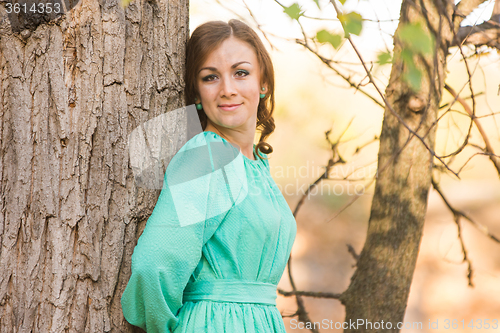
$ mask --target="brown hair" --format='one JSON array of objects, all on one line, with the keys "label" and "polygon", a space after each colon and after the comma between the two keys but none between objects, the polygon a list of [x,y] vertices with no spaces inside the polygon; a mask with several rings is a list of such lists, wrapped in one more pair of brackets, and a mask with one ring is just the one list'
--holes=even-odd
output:
[{"label": "brown hair", "polygon": [[[260,100],[257,113],[257,129],[261,128],[261,135],[258,143],[255,149],[260,158],[259,150],[266,154],[272,153],[273,149],[271,145],[264,141],[275,130],[275,123],[272,115],[275,103],[274,98],[274,70],[271,59],[261,40],[255,32],[246,24],[238,20],[232,19],[227,23],[220,21],[213,21],[207,22],[197,27],[192,34],[187,44],[186,53],[185,90],[186,105],[190,105],[195,103],[195,99],[198,94],[197,83],[197,75],[199,70],[205,61],[209,54],[222,44],[222,42],[232,36],[251,45],[256,53],[258,62],[261,69],[261,82],[267,84],[268,90],[265,97]],[[207,116],[203,110],[198,110],[198,114],[203,130],[205,130],[207,123]]]}]

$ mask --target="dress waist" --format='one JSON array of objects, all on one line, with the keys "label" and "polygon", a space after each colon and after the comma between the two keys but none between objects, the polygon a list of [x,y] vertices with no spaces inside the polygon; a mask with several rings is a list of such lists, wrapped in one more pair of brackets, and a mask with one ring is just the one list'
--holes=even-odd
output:
[{"label": "dress waist", "polygon": [[276,305],[277,289],[277,285],[262,282],[227,279],[219,279],[217,280],[207,280],[197,281],[193,283],[188,283],[183,294],[183,302],[192,301],[200,301],[205,300],[226,302],[249,303],[259,303],[263,304]]}]

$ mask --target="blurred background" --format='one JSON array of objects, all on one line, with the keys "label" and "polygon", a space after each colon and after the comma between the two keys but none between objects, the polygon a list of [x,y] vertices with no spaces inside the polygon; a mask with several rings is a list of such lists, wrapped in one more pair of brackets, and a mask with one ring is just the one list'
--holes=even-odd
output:
[{"label": "blurred background", "polygon": [[[300,26],[288,17],[277,2],[268,0],[190,0],[190,31],[205,21],[238,18],[246,21],[258,32],[272,56],[276,75],[276,130],[268,140],[275,150],[270,159],[271,173],[293,211],[308,185],[319,177],[331,155],[324,133],[330,129],[330,139],[335,140],[344,132],[340,149],[341,156],[349,162],[332,170],[332,177],[343,178],[348,175],[356,181],[326,180],[307,197],[297,216],[297,234],[292,253],[294,279],[298,290],[342,293],[349,284],[355,261],[346,249],[349,243],[359,254],[365,241],[374,184],[368,185],[376,172],[378,143],[372,139],[380,133],[384,109],[354,89],[295,40],[302,37]],[[499,328],[480,331],[500,331],[500,246],[462,218],[461,223],[464,243],[473,268],[473,287],[468,286],[467,269],[453,216],[435,190],[431,189],[424,232],[405,318],[405,322],[423,322],[423,329],[402,328],[402,332],[449,332],[444,327],[444,319],[464,321],[465,328],[458,327],[454,332],[474,332],[466,325],[472,320],[498,319]],[[456,171],[466,164],[460,174],[461,180],[443,174],[437,175],[443,191],[452,205],[483,225],[493,234],[500,238],[500,180],[488,156],[476,155],[467,163],[477,150],[467,147],[450,165]],[[390,74],[390,65],[380,66],[369,63],[376,61],[378,52],[392,50],[392,36],[397,26],[401,2],[389,0],[359,1],[349,0],[345,6],[362,14],[364,19],[362,35],[352,37],[365,61],[374,67],[379,87],[384,91]],[[495,151],[500,152],[499,126],[500,98],[500,56],[495,50],[481,49],[474,56],[474,49],[466,48],[473,77],[472,83],[476,96],[476,111]],[[450,153],[460,146],[467,132],[470,120],[457,102],[439,123],[436,148],[438,154]],[[301,19],[305,33],[312,36],[319,30],[342,31],[333,8],[327,1],[319,1],[321,11],[313,1],[282,1],[284,7],[298,2],[308,15],[324,19]],[[361,65],[352,48],[346,44],[336,51],[329,45],[320,48],[321,54],[340,63],[345,75],[362,84],[363,89],[376,96],[375,90],[364,77]],[[340,301],[305,297],[306,307],[313,321],[329,320],[342,322],[345,314]],[[456,47],[448,57],[447,83],[465,98],[471,94],[466,83],[468,77],[462,56]],[[478,24],[490,18],[495,1],[487,1],[466,19],[465,25]],[[295,298],[278,296],[278,308],[285,317],[296,312]],[[470,142],[483,146],[482,139],[474,126]],[[287,332],[309,332],[309,330],[293,329],[289,318],[284,317]],[[286,271],[279,285],[280,289],[291,290]],[[428,321],[439,322],[439,329],[428,330]],[[452,101],[453,97],[445,91],[442,105]],[[362,194],[349,207],[345,208],[357,194]],[[257,29],[257,23],[264,32],[265,36]]]}]

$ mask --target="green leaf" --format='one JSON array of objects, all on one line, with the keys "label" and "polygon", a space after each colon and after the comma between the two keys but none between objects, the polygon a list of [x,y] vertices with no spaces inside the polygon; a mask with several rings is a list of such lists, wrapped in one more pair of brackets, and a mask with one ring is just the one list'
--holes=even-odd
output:
[{"label": "green leaf", "polygon": [[121,0],[121,4],[122,8],[126,9],[124,8],[128,7],[129,3],[132,1],[130,0]]},{"label": "green leaf", "polygon": [[400,55],[403,61],[407,63],[413,63],[413,55],[414,55],[413,51],[407,48],[403,48],[400,54]]},{"label": "green leaf", "polygon": [[356,12],[349,12],[351,13],[344,14],[340,14],[338,17],[342,24],[343,25],[346,37],[351,33],[359,36],[362,30],[362,15]]},{"label": "green leaf", "polygon": [[336,49],[339,47],[342,41],[342,37],[341,36],[337,34],[333,34],[323,29],[317,32],[316,37],[319,43],[329,43]]},{"label": "green leaf", "polygon": [[381,51],[377,56],[377,63],[380,65],[384,65],[392,62],[392,56],[390,52],[385,52]]},{"label": "green leaf", "polygon": [[295,3],[288,7],[284,7],[284,11],[291,19],[298,20],[299,17],[303,15],[304,12],[301,10],[300,6],[296,3]]},{"label": "green leaf", "polygon": [[321,9],[319,4],[319,0],[313,0],[316,4],[319,10],[320,9]]},{"label": "green leaf", "polygon": [[434,45],[433,39],[429,33],[425,30],[420,23],[415,23],[411,24],[407,24],[401,27],[397,33],[397,35],[402,42],[409,48],[413,51],[417,53],[425,55],[433,53]]},{"label": "green leaf", "polygon": [[408,64],[408,65],[404,74],[404,78],[405,78],[407,82],[414,91],[419,91],[421,86],[422,74],[420,70],[412,63]]},{"label": "green leaf", "polygon": [[416,66],[413,57],[414,53],[408,49],[404,49],[401,53],[401,57],[403,61],[404,65],[403,78],[406,83],[415,91],[419,91],[421,87],[422,73]]},{"label": "green leaf", "polygon": [[345,4],[346,0],[339,0],[339,1],[343,6]]}]

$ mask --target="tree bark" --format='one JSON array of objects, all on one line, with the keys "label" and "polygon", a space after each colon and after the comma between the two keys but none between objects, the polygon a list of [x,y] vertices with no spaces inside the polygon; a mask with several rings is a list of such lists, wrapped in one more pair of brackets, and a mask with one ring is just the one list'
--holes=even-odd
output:
[{"label": "tree bark", "polygon": [[127,139],[133,129],[146,121],[183,105],[183,80],[185,43],[188,37],[188,0],[135,0],[124,10],[117,0],[84,0],[63,15],[45,20],[29,21],[15,27],[3,4],[0,8],[0,193],[0,332],[131,332],[134,328],[123,319],[120,298],[130,275],[131,255],[139,235],[157,200],[160,191],[137,188],[129,163]]},{"label": "tree bark", "polygon": [[[367,238],[349,287],[340,298],[346,309],[346,322],[349,324],[363,319],[365,326],[349,325],[345,332],[398,332],[397,322],[403,322],[411,283],[421,240],[432,173],[433,157],[418,138],[413,137],[408,141],[409,132],[386,107],[381,134],[378,161],[378,171],[367,234]],[[461,20],[453,21],[453,9],[450,2],[443,0],[433,1],[429,0],[409,1],[403,0],[398,31],[406,24],[421,23],[437,42],[434,54],[414,56],[415,65],[423,72],[422,83],[419,91],[414,91],[401,79],[406,66],[400,55],[404,47],[396,32],[394,42],[394,61],[389,83],[386,89],[386,98],[389,104],[411,129],[424,139],[428,147],[434,150],[435,130],[435,123],[444,85],[446,69],[446,57],[453,38],[452,29],[457,29]],[[469,12],[470,0],[461,7]]]}]

